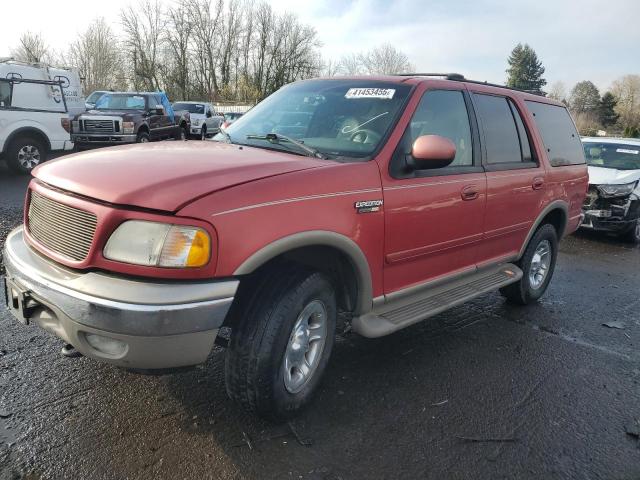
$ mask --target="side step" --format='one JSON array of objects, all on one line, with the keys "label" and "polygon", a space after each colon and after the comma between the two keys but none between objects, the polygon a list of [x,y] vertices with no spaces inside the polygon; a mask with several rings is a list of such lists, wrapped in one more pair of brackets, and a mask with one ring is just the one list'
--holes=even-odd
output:
[{"label": "side step", "polygon": [[451,281],[439,284],[431,288],[426,288],[414,294],[391,301],[377,307],[370,313],[354,318],[352,322],[352,327],[355,332],[369,338],[384,336],[466,302],[476,297],[516,282],[522,278],[523,272],[514,264],[503,264],[499,266],[481,270]]}]

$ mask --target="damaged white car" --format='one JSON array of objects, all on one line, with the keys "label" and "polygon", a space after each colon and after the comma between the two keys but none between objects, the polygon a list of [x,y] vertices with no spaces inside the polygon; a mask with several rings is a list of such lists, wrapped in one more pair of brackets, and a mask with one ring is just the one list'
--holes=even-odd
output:
[{"label": "damaged white car", "polygon": [[640,243],[640,140],[615,138],[582,138],[589,174],[589,188],[582,211],[585,216],[582,227],[616,234],[625,239],[635,243]]}]

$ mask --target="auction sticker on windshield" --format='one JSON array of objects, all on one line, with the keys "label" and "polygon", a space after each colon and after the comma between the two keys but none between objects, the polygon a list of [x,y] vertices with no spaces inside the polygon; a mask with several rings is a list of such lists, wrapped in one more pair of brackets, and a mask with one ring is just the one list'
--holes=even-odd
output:
[{"label": "auction sticker on windshield", "polygon": [[351,88],[345,93],[345,98],[350,99],[369,98],[392,99],[395,93],[395,89],[371,88]]},{"label": "auction sticker on windshield", "polygon": [[616,150],[617,153],[621,153],[638,155],[640,152],[640,151],[636,150],[633,150],[620,148]]}]

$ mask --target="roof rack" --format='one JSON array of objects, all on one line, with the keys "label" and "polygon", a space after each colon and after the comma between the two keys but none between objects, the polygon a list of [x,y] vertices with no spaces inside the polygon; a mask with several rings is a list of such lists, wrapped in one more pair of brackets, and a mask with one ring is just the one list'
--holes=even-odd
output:
[{"label": "roof rack", "polygon": [[466,79],[463,74],[455,73],[402,73],[396,75],[405,77],[441,77],[447,80],[464,82],[495,87],[507,89],[531,94],[541,96],[546,96],[546,94],[540,90],[528,90],[492,83],[485,81],[481,81]]}]

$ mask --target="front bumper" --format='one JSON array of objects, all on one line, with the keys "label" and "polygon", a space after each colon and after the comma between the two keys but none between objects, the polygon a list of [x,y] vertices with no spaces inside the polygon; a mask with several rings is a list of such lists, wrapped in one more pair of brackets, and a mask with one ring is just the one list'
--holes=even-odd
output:
[{"label": "front bumper", "polygon": [[625,233],[635,226],[637,221],[640,216],[640,200],[635,193],[625,197],[603,197],[599,195],[596,188],[591,185],[589,195],[583,207],[584,219],[580,227],[584,228],[613,233]]},{"label": "front bumper", "polygon": [[138,137],[134,134],[127,135],[113,134],[106,135],[102,134],[72,133],[71,137],[73,142],[79,144],[98,144],[111,145],[118,144],[135,143]]},{"label": "front bumper", "polygon": [[222,324],[233,301],[239,282],[234,280],[199,282],[163,282],[126,278],[99,272],[84,272],[68,269],[43,257],[30,248],[24,240],[21,226],[7,236],[4,258],[9,309],[23,322],[34,323],[71,344],[84,355],[124,367],[151,369],[187,366],[204,362],[212,349],[218,330]]}]

